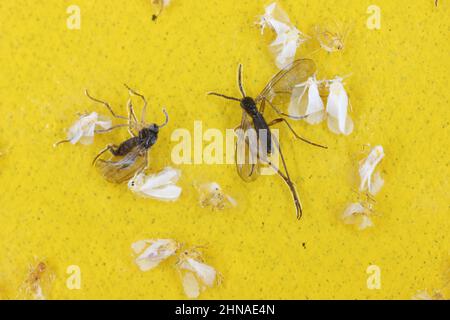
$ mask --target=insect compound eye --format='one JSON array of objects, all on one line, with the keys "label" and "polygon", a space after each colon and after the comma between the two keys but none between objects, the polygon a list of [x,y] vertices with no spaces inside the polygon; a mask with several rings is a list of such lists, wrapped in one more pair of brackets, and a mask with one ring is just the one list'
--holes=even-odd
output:
[{"label": "insect compound eye", "polygon": [[156,124],[152,124],[149,126],[149,130],[155,133],[158,133],[159,129],[159,128]]}]

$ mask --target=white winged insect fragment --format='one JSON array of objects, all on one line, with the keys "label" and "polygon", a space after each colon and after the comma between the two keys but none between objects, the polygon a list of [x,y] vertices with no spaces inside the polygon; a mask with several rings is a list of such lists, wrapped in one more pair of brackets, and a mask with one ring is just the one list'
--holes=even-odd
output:
[{"label": "white winged insect fragment", "polygon": [[326,110],[328,115],[328,126],[331,131],[337,134],[341,134],[348,135],[353,131],[353,122],[348,114],[349,99],[341,78],[337,77],[329,82],[329,93],[328,97]]},{"label": "white winged insect fragment", "polygon": [[209,183],[203,183],[199,185],[194,185],[199,194],[199,203],[201,207],[210,207],[214,210],[222,210],[238,206],[235,199],[225,193],[220,186],[220,185],[215,182],[211,182]]},{"label": "white winged insect fragment", "polygon": [[35,265],[31,265],[27,276],[25,280],[19,290],[20,299],[45,300],[51,285],[55,277],[54,273],[51,271],[46,263],[41,261]]},{"label": "white winged insect fragment", "polygon": [[189,250],[185,250],[180,254],[177,266],[182,280],[184,291],[187,297],[192,298],[198,298],[201,292],[220,283],[220,277],[214,268],[206,264],[203,259],[202,254],[194,249]]},{"label": "white winged insect fragment", "polygon": [[166,201],[175,201],[181,196],[182,188],[176,185],[181,175],[181,171],[170,167],[167,167],[157,174],[147,175],[141,172],[129,181],[128,186],[130,190],[144,197],[152,198],[157,200]]},{"label": "white winged insect fragment", "polygon": [[157,12],[156,14],[153,14],[152,19],[154,21],[158,18],[161,13],[162,13],[163,9],[169,5],[171,0],[151,0],[152,5],[156,8]]},{"label": "white winged insect fragment", "polygon": [[345,210],[342,216],[343,223],[355,225],[359,228],[357,229],[363,230],[373,226],[373,223],[371,217],[373,213],[371,206],[365,203],[357,202],[359,203],[353,203],[348,206]]},{"label": "white winged insect fragment", "polygon": [[419,291],[410,299],[415,300],[445,300],[445,298],[443,294],[440,291],[434,290],[432,294],[428,293],[428,291]]},{"label": "white winged insect fragment", "polygon": [[210,288],[221,282],[222,277],[217,273],[215,269],[204,262],[202,254],[197,250],[198,246],[188,250],[179,251],[182,245],[176,241],[171,239],[152,239],[148,240],[141,240],[132,244],[132,250],[136,256],[135,261],[141,271],[147,271],[156,267],[162,262],[178,254],[178,259],[175,266],[181,277],[185,294],[190,298],[197,298],[206,288]]},{"label": "white winged insect fragment", "polygon": [[98,115],[95,111],[90,114],[86,114],[80,115],[79,120],[72,125],[69,129],[67,135],[67,139],[58,142],[54,145],[56,146],[60,144],[69,142],[72,144],[80,143],[84,145],[88,145],[93,143],[96,127],[100,127],[104,130],[110,129],[112,124],[111,120],[106,117]]},{"label": "white winged insect fragment", "polygon": [[270,48],[276,58],[276,66],[281,69],[294,61],[297,48],[309,38],[301,32],[294,26],[292,24],[287,15],[275,2],[265,8],[265,14],[260,17],[260,21],[256,24],[260,24],[262,34],[267,26],[271,28],[277,35],[276,39],[270,44]]},{"label": "white winged insect fragment", "polygon": [[150,239],[148,240],[141,240],[134,243],[131,245],[133,251],[137,256],[135,262],[141,271],[147,271],[152,269],[159,265],[163,261],[174,255],[178,249],[178,245],[176,241],[171,239]]},{"label": "white winged insect fragment", "polygon": [[334,29],[327,27],[317,25],[313,27],[314,36],[317,40],[322,48],[326,51],[330,53],[343,50],[345,45],[345,41],[348,34],[348,28],[344,29],[343,28],[339,28],[337,24]]},{"label": "white winged insect fragment", "polygon": [[361,162],[359,170],[359,174],[361,179],[360,188],[359,186],[360,191],[367,191],[371,194],[374,195],[378,193],[384,184],[384,181],[381,176],[379,172],[375,172],[375,169],[385,156],[383,147],[381,145],[373,147],[368,156],[365,160]]},{"label": "white winged insect fragment", "polygon": [[321,122],[325,119],[326,114],[324,104],[321,98],[319,91],[319,85],[324,81],[318,81],[315,75],[311,77],[304,83],[296,85],[292,91],[291,100],[288,109],[289,114],[300,118],[305,117],[304,119],[307,123],[312,124],[317,124]]}]

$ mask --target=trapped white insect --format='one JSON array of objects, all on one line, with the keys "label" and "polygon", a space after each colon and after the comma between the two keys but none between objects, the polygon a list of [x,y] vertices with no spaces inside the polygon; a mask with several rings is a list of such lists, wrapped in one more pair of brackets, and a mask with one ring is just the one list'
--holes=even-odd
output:
[{"label": "trapped white insect", "polygon": [[29,266],[29,270],[27,276],[25,280],[20,287],[18,291],[18,299],[35,300],[46,300],[49,292],[53,283],[55,278],[55,274],[49,267],[47,263],[43,261],[40,261]]},{"label": "trapped white insect", "polygon": [[336,23],[334,23],[334,26],[328,26],[314,25],[313,30],[314,38],[318,41],[322,49],[330,53],[343,50],[345,46],[345,42],[349,32],[349,27],[344,28]]},{"label": "trapped white insect", "polygon": [[266,27],[270,28],[276,33],[277,37],[269,46],[271,51],[275,56],[277,67],[281,69],[294,61],[296,53],[298,47],[309,38],[300,31],[292,24],[287,15],[275,2],[265,8],[265,14],[260,17],[260,21],[256,24],[259,24],[261,28],[261,33],[263,33]]},{"label": "trapped white insect", "polygon": [[319,86],[323,81],[318,81],[315,75],[309,78],[305,83],[296,85],[292,92],[290,103],[288,109],[288,113],[294,116],[303,117],[306,122],[310,124],[317,124],[321,122],[325,119],[326,114],[324,104],[320,95],[319,90]]},{"label": "trapped white insect", "polygon": [[328,117],[328,126],[331,131],[337,134],[341,134],[348,135],[352,132],[354,127],[353,122],[351,118],[348,114],[348,110],[349,102],[348,96],[343,84],[343,78],[337,77],[329,82],[329,93],[327,103],[326,110]]},{"label": "trapped white insect", "polygon": [[381,162],[385,155],[383,147],[379,145],[372,148],[367,158],[362,161],[360,165],[359,172],[360,178],[361,180],[359,188],[360,191],[368,191],[371,195],[376,195],[384,184],[384,180],[382,178],[380,173],[375,171],[379,163]]},{"label": "trapped white insect", "polygon": [[141,271],[147,271],[152,269],[159,265],[163,261],[174,255],[178,249],[178,245],[176,241],[171,239],[151,239],[147,240],[141,240],[134,243],[131,245],[133,252],[138,256],[135,258],[135,262]]},{"label": "trapped white insect", "polygon": [[180,250],[184,245],[172,239],[149,239],[147,240],[140,240],[133,243],[131,247],[135,256],[135,262],[141,271],[148,271],[153,269],[163,262],[175,256],[178,257],[174,265],[180,276],[185,294],[190,298],[197,298],[203,291],[216,285],[220,284],[222,277],[212,266],[206,264],[200,251],[196,250],[200,247],[194,247],[190,249]]},{"label": "trapped white insect", "polygon": [[192,298],[198,298],[201,292],[219,283],[220,279],[215,269],[204,262],[201,253],[195,250],[185,250],[180,255],[177,265],[182,281],[184,291],[187,297]]},{"label": "trapped white insect", "polygon": [[342,219],[344,223],[349,224],[356,225],[359,230],[363,230],[373,226],[373,223],[371,218],[372,212],[371,207],[364,203],[358,202],[356,203],[352,203],[347,207],[342,215]]},{"label": "trapped white insect", "polygon": [[167,166],[164,170],[156,174],[148,175],[148,176],[143,173],[139,173],[129,181],[128,186],[130,190],[142,196],[163,201],[175,201],[181,196],[182,188],[176,185],[181,175],[181,171]]},{"label": "trapped white insect", "polygon": [[74,123],[69,129],[67,135],[67,139],[58,142],[54,145],[56,146],[59,144],[69,142],[72,144],[80,143],[84,145],[88,145],[93,143],[95,133],[98,126],[104,130],[110,129],[112,124],[111,120],[104,116],[97,114],[97,112],[93,112],[90,114],[86,114],[80,115],[79,120]]},{"label": "trapped white insect", "polygon": [[199,195],[199,203],[201,207],[210,207],[214,210],[222,210],[238,206],[237,205],[237,201],[233,198],[225,193],[217,182],[209,182],[207,183],[203,183],[198,185],[194,184],[195,187]]}]

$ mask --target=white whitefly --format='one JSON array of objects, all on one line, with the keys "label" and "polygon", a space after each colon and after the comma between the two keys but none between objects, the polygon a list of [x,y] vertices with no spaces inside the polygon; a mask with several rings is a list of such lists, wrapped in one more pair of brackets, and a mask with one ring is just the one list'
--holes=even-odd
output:
[{"label": "white whitefly", "polygon": [[159,265],[163,261],[175,254],[177,249],[178,249],[178,245],[176,241],[171,239],[151,239],[147,240],[141,240],[136,242],[131,245],[132,249],[137,256],[135,262],[142,271],[147,271],[152,269]]},{"label": "white whitefly", "polygon": [[199,194],[199,203],[201,207],[211,207],[214,209],[221,210],[231,208],[237,206],[237,201],[229,195],[225,194],[219,184],[215,182],[211,182],[207,183],[203,183],[199,185],[194,185]]},{"label": "white whitefly", "polygon": [[106,130],[110,128],[112,124],[110,119],[106,117],[99,115],[95,112],[93,112],[90,114],[81,115],[78,121],[73,124],[69,129],[67,135],[67,141],[75,145],[78,142],[85,145],[92,144],[94,137],[95,131],[97,126],[102,128]]},{"label": "white whitefly", "polygon": [[277,33],[282,33],[287,31],[291,27],[291,23],[287,14],[274,2],[266,7],[264,15],[260,16],[260,21],[256,23],[259,24],[261,28],[261,33],[263,34],[266,27],[270,28]]},{"label": "white whitefly", "polygon": [[157,174],[147,175],[140,173],[129,181],[128,186],[130,190],[144,197],[146,197],[164,201],[176,201],[180,196],[182,191],[181,187],[177,186],[176,184],[181,175],[181,171],[170,167],[167,167]]},{"label": "white whitefly", "polygon": [[308,123],[311,124],[317,124],[323,121],[326,115],[323,101],[321,99],[318,86],[322,81],[318,81],[314,75],[308,79],[305,83],[299,84],[295,86],[292,92],[290,103],[288,110],[288,114],[299,117],[307,117],[303,119]]},{"label": "white whitefly", "polygon": [[291,27],[285,32],[278,34],[276,39],[270,44],[270,48],[276,58],[276,64],[279,69],[283,68],[287,65],[292,63],[295,58],[297,48],[307,39],[302,37],[302,33],[295,27]]},{"label": "white whitefly", "polygon": [[383,147],[380,145],[373,147],[366,159],[361,162],[359,170],[360,180],[361,178],[360,188],[359,186],[360,191],[367,191],[373,195],[377,194],[383,185],[384,181],[381,176],[379,172],[373,174],[378,164],[381,162],[385,155]]},{"label": "white whitefly", "polygon": [[287,15],[275,2],[265,8],[265,14],[260,17],[260,21],[258,23],[261,27],[261,32],[263,33],[266,27],[271,28],[277,35],[276,39],[270,44],[270,48],[276,58],[276,66],[281,69],[294,61],[297,48],[309,38],[298,30],[290,21]]},{"label": "white whitefly", "polygon": [[180,258],[180,260],[177,265],[179,270],[181,274],[184,291],[186,295],[190,298],[198,298],[199,294],[207,288],[211,288],[218,282],[218,278],[216,270],[212,267],[199,260],[202,260],[201,255],[197,252],[184,252]]},{"label": "white whitefly", "polygon": [[353,131],[353,122],[348,114],[348,109],[349,101],[347,93],[345,89],[341,78],[338,77],[330,81],[329,88],[329,93],[327,102],[326,111],[328,115],[328,126],[331,131],[337,134],[341,134],[348,135]]},{"label": "white whitefly", "polygon": [[342,220],[347,224],[352,224],[357,226],[361,230],[363,230],[374,225],[370,217],[371,213],[371,210],[367,208],[361,203],[351,203],[345,210],[342,216]]}]

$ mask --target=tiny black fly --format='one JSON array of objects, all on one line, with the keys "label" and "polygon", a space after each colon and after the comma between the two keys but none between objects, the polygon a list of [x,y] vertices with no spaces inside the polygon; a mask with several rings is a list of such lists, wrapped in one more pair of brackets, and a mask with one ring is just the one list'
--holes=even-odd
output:
[{"label": "tiny black fly", "polygon": [[[159,130],[167,124],[169,120],[167,112],[163,109],[165,116],[165,122],[160,125],[153,123],[148,125],[145,121],[147,102],[145,97],[125,85],[129,91],[130,95],[135,95],[141,98],[143,102],[142,112],[140,122],[136,117],[131,99],[129,99],[127,105],[128,113],[128,117],[116,115],[108,103],[92,97],[86,89],[86,94],[91,100],[105,105],[114,117],[123,120],[127,120],[127,124],[120,124],[104,130],[96,130],[96,133],[101,133],[113,130],[114,128],[128,127],[128,131],[131,137],[118,145],[112,144],[107,145],[93,160],[93,164],[99,169],[101,173],[108,181],[116,183],[121,183],[146,170],[148,166],[149,158],[148,154],[150,149],[157,141]],[[99,158],[108,151],[112,154],[112,158],[106,160]]]}]

